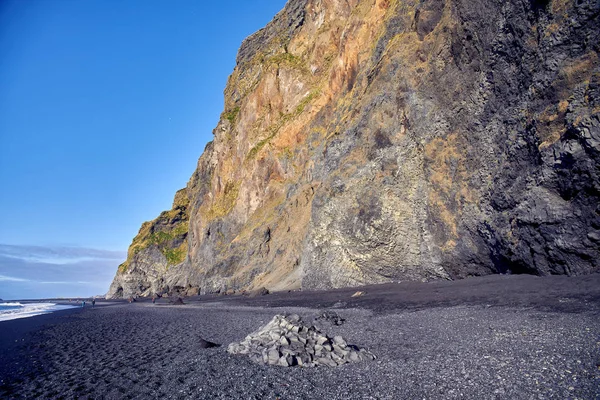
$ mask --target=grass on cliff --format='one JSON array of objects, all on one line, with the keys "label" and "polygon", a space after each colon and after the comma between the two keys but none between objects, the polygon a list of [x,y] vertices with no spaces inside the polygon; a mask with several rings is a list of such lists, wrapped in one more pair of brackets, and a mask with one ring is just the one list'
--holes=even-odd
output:
[{"label": "grass on cliff", "polygon": [[274,138],[277,132],[278,131],[276,131],[272,133],[266,138],[261,140],[251,149],[250,150],[246,158],[248,160],[255,158],[259,151]]},{"label": "grass on cliff", "polygon": [[153,245],[157,246],[161,252],[167,259],[168,266],[181,263],[187,255],[187,242],[185,241],[175,249],[169,247],[169,242],[188,233],[188,221],[183,221],[176,225],[174,229],[149,233],[152,223],[148,222],[144,223],[138,234],[134,239],[129,248],[127,260],[118,267],[118,273],[126,273],[134,256]]},{"label": "grass on cliff", "polygon": [[246,157],[246,161],[249,161],[255,158],[262,148],[270,142],[277,134],[282,127],[287,123],[302,114],[307,106],[309,104],[322,93],[317,89],[312,91],[305,97],[304,97],[296,107],[293,112],[281,115],[280,120],[269,128],[266,130],[271,133],[265,138],[259,141],[256,145],[251,148]]},{"label": "grass on cliff", "polygon": [[241,184],[240,182],[230,181],[226,183],[226,185],[222,193],[217,194],[217,195],[208,209],[203,214],[207,221],[211,221],[225,216],[232,210],[238,197]]},{"label": "grass on cliff", "polygon": [[187,210],[189,203],[189,199],[183,189],[176,193],[172,210],[162,212],[156,219],[150,222],[144,222],[138,233],[133,240],[128,250],[127,260],[118,267],[118,273],[125,273],[128,269],[133,257],[137,254],[153,245],[157,246],[166,258],[169,265],[174,265],[183,261],[187,254],[187,245],[185,241],[175,249],[168,246],[175,239],[183,237],[188,233],[189,225],[189,217]]},{"label": "grass on cliff", "polygon": [[168,265],[169,266],[178,264],[184,261],[187,255],[187,242],[184,241],[181,245],[174,249],[166,247],[162,249],[162,254],[166,257]]},{"label": "grass on cliff", "polygon": [[295,117],[301,114],[309,103],[310,103],[317,97],[321,94],[320,90],[317,89],[312,91],[304,98],[302,100],[296,108],[294,112],[293,113],[293,117]]},{"label": "grass on cliff", "polygon": [[187,221],[183,222],[179,223],[174,229],[167,231],[161,231],[155,232],[149,235],[147,240],[149,244],[162,245],[179,237],[185,235],[188,231],[188,226]]},{"label": "grass on cliff", "polygon": [[285,66],[300,70],[307,70],[305,61],[301,58],[290,53],[281,53],[264,60],[265,65],[277,65],[278,67]]},{"label": "grass on cliff", "polygon": [[122,263],[118,266],[118,274],[122,274],[126,272],[128,270],[128,266],[129,266],[127,261],[126,261]]},{"label": "grass on cliff", "polygon": [[239,113],[241,107],[237,106],[236,107],[229,111],[224,114],[224,118],[228,120],[229,122],[233,124],[235,121]]}]

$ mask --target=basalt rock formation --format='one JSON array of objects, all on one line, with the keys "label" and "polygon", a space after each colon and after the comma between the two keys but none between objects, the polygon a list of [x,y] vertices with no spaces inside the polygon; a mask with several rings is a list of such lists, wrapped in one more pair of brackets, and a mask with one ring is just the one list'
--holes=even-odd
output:
[{"label": "basalt rock formation", "polygon": [[496,273],[585,274],[600,270],[600,65],[599,56],[600,1],[591,0],[291,0],[269,25],[243,41],[225,91],[225,110],[186,188],[178,193],[173,209],[142,227],[110,289],[111,297],[174,291],[191,293],[246,289],[327,288],[406,280],[452,279]]},{"label": "basalt rock formation", "polygon": [[355,345],[349,345],[341,336],[329,337],[323,334],[315,326],[306,326],[298,315],[294,314],[289,316],[277,315],[268,323],[246,337],[242,342],[229,344],[227,351],[232,354],[248,355],[252,361],[260,364],[290,367],[296,366],[303,367],[328,366],[333,367],[349,363],[374,360],[376,357],[368,351]]}]

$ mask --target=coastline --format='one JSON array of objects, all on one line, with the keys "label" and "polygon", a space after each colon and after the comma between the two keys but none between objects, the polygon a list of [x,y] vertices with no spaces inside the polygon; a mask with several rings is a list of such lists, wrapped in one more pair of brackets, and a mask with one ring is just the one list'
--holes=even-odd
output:
[{"label": "coastline", "polygon": [[79,307],[73,304],[62,304],[56,301],[33,301],[29,302],[25,301],[14,301],[16,302],[0,303],[0,322],[5,321],[24,318],[28,318],[58,311]]},{"label": "coastline", "polygon": [[[146,298],[129,305],[126,301],[98,301],[95,308],[77,308],[29,318],[0,322],[0,356],[4,361],[0,367],[0,398],[156,398],[334,398],[355,399],[372,397],[385,399],[422,398],[596,398],[600,392],[600,274],[581,277],[494,276],[447,282],[393,284],[314,292],[277,293],[253,298],[242,296],[199,296],[185,299],[185,306],[172,306],[163,298],[154,305]],[[307,323],[316,325],[325,333],[342,335],[350,342],[367,348],[378,356],[377,360],[338,367],[298,368],[271,367],[255,364],[246,357],[226,353],[227,344],[240,340],[279,313],[298,313]],[[325,310],[334,311],[347,321],[338,326],[314,319]],[[202,349],[200,339],[222,344],[216,348]],[[365,296],[351,297],[358,290],[365,292]]]}]

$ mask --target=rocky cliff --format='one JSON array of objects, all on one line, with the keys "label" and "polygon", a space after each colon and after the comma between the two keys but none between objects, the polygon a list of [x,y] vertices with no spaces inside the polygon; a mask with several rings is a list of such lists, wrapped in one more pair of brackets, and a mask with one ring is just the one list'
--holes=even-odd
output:
[{"label": "rocky cliff", "polygon": [[453,279],[494,273],[585,274],[600,270],[600,69],[599,52],[600,1],[593,0],[291,0],[269,25],[243,41],[225,91],[225,110],[186,188],[177,194],[173,209],[144,225],[130,247],[128,260],[120,266],[108,295],[114,297],[169,291],[193,293],[264,287],[274,290],[294,288],[327,288],[406,280]]}]

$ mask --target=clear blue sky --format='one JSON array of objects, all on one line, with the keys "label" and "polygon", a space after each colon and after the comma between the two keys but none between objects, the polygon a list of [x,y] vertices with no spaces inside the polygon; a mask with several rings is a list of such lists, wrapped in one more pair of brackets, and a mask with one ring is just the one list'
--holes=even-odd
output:
[{"label": "clear blue sky", "polygon": [[227,77],[233,70],[237,50],[243,39],[265,25],[285,4],[284,0],[229,1],[168,0],[1,0],[0,5],[0,244],[21,246],[78,247],[124,252],[143,221],[153,219],[163,210],[170,208],[175,191],[185,186],[205,145],[209,141],[223,107],[223,92]]}]

